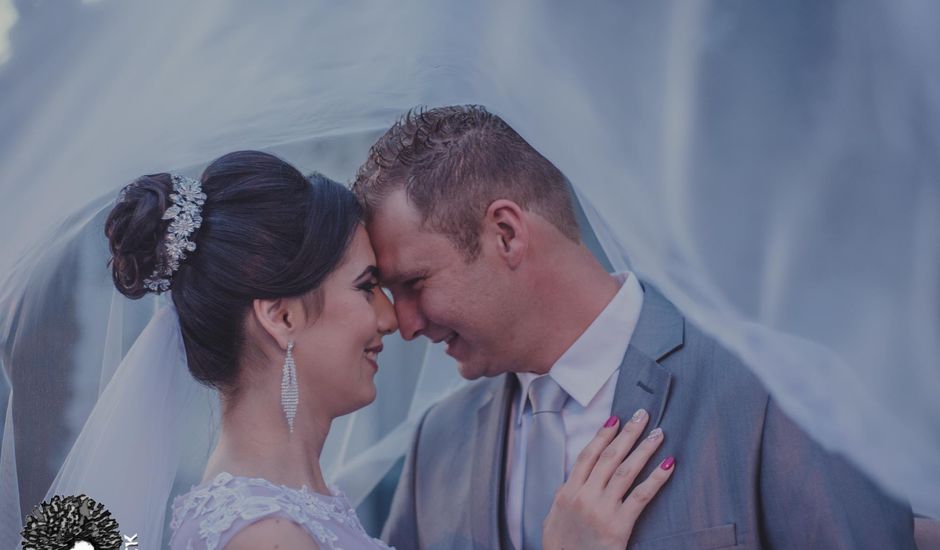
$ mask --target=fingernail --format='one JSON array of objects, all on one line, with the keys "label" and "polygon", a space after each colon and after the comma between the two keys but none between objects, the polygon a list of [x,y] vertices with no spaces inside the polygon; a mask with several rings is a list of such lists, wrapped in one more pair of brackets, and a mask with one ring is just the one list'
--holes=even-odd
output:
[{"label": "fingernail", "polygon": [[663,433],[662,429],[658,427],[651,431],[647,437],[647,440],[651,441],[656,440],[662,437]]},{"label": "fingernail", "polygon": [[608,418],[604,425],[605,428],[609,428],[615,426],[618,420],[617,416],[613,415]]},{"label": "fingernail", "polygon": [[636,423],[640,422],[647,416],[647,412],[643,409],[638,409],[631,418],[631,422]]},{"label": "fingernail", "polygon": [[670,456],[667,458],[661,463],[660,468],[665,471],[666,471],[670,470],[673,466],[675,462],[674,457]]}]

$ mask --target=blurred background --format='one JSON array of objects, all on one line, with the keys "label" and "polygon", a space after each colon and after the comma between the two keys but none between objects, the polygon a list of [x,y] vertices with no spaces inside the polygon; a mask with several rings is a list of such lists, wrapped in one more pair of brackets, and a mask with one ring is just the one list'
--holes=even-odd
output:
[{"label": "blurred background", "polygon": [[[112,292],[102,216],[121,187],[140,174],[173,171],[194,175],[223,152],[248,148],[272,151],[304,170],[348,182],[373,140],[407,108],[478,102],[499,114],[568,175],[576,192],[586,242],[612,271],[628,267],[661,289],[688,316],[744,359],[789,414],[826,447],[847,456],[894,496],[910,500],[918,514],[940,517],[940,240],[940,4],[927,0],[756,3],[744,1],[605,2],[587,5],[457,1],[341,4],[304,1],[242,1],[0,0],[0,419],[0,545],[15,545],[26,513],[43,499],[111,375],[158,305],[156,298],[131,302]],[[370,533],[378,534],[414,423],[428,405],[463,383],[442,348],[392,337],[384,353],[376,403],[335,423],[324,457],[328,475],[350,495]],[[193,423],[185,426],[172,494],[184,492],[199,479],[216,427],[214,396],[204,392],[191,402]],[[120,503],[101,497],[120,522]]]}]

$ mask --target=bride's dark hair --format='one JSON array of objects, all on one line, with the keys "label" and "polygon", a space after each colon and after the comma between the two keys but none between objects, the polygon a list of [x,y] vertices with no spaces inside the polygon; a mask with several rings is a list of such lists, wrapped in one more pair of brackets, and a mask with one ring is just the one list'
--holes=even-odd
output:
[{"label": "bride's dark hair", "polygon": [[[239,361],[245,346],[243,322],[253,300],[300,296],[318,289],[329,274],[339,265],[363,215],[358,202],[347,188],[317,173],[305,178],[295,167],[272,155],[255,151],[239,151],[220,157],[207,167],[201,177],[202,190],[207,196],[202,211],[203,223],[190,238],[197,245],[172,276],[171,294],[178,313],[190,371],[197,380],[223,391],[234,391]],[[172,182],[169,173],[142,176],[127,186],[106,220],[105,233],[110,242],[112,274],[116,288],[127,297],[137,299],[149,292],[143,284],[164,254],[163,244],[169,221],[161,218],[171,204]]]}]

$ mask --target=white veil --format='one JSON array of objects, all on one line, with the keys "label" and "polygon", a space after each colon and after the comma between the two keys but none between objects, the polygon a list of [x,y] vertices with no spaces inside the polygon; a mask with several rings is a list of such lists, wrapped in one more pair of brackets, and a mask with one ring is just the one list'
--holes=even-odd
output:
[{"label": "white veil", "polygon": [[[268,149],[302,168],[348,181],[373,139],[404,110],[420,104],[482,103],[501,115],[570,177],[599,244],[613,267],[629,266],[661,289],[683,312],[744,358],[789,414],[823,444],[849,457],[890,493],[912,500],[916,511],[940,517],[940,368],[940,165],[935,159],[940,143],[940,6],[930,1],[807,3],[782,6],[725,2],[615,2],[594,4],[452,1],[343,4],[303,1],[120,2],[116,1],[0,2],[0,80],[0,232],[0,309],[2,444],[0,451],[0,545],[14,545],[28,509],[45,497],[108,379],[154,312],[153,304],[112,300],[100,220],[119,188],[137,175],[163,170],[194,174],[219,154],[242,148]],[[461,383],[446,356],[424,343],[393,342],[384,351],[377,403],[334,424],[324,459],[328,474],[358,502],[366,501],[406,449],[410,427],[426,405]],[[178,494],[199,477],[207,437],[186,434],[171,494]],[[359,508],[367,525],[381,525],[380,508]],[[112,495],[102,500],[126,528]]]},{"label": "white veil", "polygon": [[[47,494],[70,495],[89,494],[119,516],[122,534],[138,534],[137,541],[142,548],[160,548],[166,510],[165,499],[171,492],[186,444],[201,441],[205,450],[213,442],[213,431],[209,423],[186,423],[193,418],[210,419],[209,412],[219,410],[215,394],[197,383],[189,373],[178,321],[172,304],[160,308],[137,339],[104,389],[50,488]],[[162,499],[147,498],[152,495],[164,495]],[[182,438],[183,434],[197,437]]]}]

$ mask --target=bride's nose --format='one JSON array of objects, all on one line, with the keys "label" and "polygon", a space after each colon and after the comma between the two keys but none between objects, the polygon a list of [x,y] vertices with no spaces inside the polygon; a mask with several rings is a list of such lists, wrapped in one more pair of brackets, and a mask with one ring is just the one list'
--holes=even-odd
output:
[{"label": "bride's nose", "polygon": [[380,289],[376,294],[376,299],[374,303],[378,320],[378,331],[384,335],[391,334],[398,330],[398,323],[394,308],[385,291]]}]

